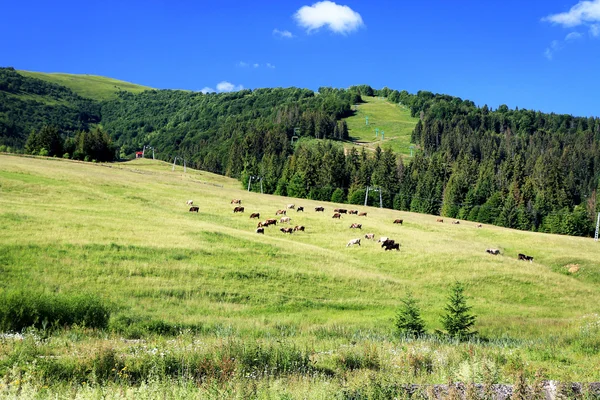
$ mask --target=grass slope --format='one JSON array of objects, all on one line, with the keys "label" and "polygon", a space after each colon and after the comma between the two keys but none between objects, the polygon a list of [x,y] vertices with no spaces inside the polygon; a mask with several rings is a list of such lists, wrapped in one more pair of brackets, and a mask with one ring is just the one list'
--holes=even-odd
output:
[{"label": "grass slope", "polygon": [[[590,239],[516,231],[490,226],[479,229],[464,220],[460,225],[437,223],[435,216],[366,207],[367,217],[344,215],[341,220],[331,220],[334,204],[250,193],[240,189],[239,181],[190,169],[186,173],[160,161],[139,160],[118,164],[99,164],[0,155],[0,291],[23,287],[52,292],[94,292],[112,304],[118,316],[153,318],[174,323],[200,324],[245,341],[260,338],[281,338],[319,351],[356,345],[356,340],[365,340],[388,359],[402,350],[386,343],[391,338],[392,322],[401,298],[410,289],[419,300],[428,329],[441,329],[440,318],[450,285],[457,280],[465,282],[480,333],[489,338],[508,338],[515,343],[506,350],[476,346],[477,357],[489,357],[510,372],[520,367],[543,368],[555,378],[585,379],[595,373],[588,365],[599,365],[600,345],[581,352],[575,339],[590,316],[598,311],[600,271],[597,243]],[[306,207],[304,214],[291,211],[292,225],[306,225],[306,231],[284,236],[276,227],[266,228],[265,236],[254,233],[257,221],[249,219],[249,212],[260,212],[261,220],[274,217],[275,211],[292,202]],[[402,243],[401,252],[384,252],[377,243],[363,239],[361,247],[346,247],[347,241],[369,232],[393,238]],[[433,357],[449,357],[441,350],[426,342],[418,352],[430,351]],[[232,214],[231,198],[242,198],[246,213]],[[188,213],[185,203],[190,198],[200,207],[200,213]],[[445,380],[446,368],[420,380]],[[535,263],[517,261],[519,251],[535,257]],[[458,364],[474,350],[465,348],[455,355]],[[493,257],[484,252],[488,247],[500,248],[503,255]],[[7,343],[0,345],[0,359],[12,349]],[[578,273],[568,273],[565,265],[578,264]],[[348,229],[352,222],[363,223],[362,231]],[[391,223],[398,216],[405,220],[403,227]],[[314,213],[316,205],[325,205],[326,213]],[[548,343],[563,343],[545,354]],[[100,347],[106,346],[106,339],[97,339]],[[124,346],[118,339],[113,345]]]},{"label": "grass slope", "polygon": [[[375,148],[378,144],[383,148],[389,148],[403,155],[410,155],[410,140],[411,134],[418,120],[417,118],[412,118],[408,109],[402,106],[390,103],[386,100],[375,97],[362,96],[365,103],[355,106],[358,109],[356,114],[346,119],[349,130],[349,135],[355,143],[366,146],[369,148]],[[380,135],[376,137],[376,128],[385,133],[383,142]],[[369,116],[369,125],[366,125],[365,116]]]},{"label": "grass slope", "polygon": [[106,77],[92,75],[82,74],[48,73],[25,71],[17,71],[24,76],[35,78],[67,87],[80,96],[100,101],[105,100],[110,100],[116,98],[116,93],[120,91],[127,91],[137,93],[147,90],[151,90],[152,88]]}]

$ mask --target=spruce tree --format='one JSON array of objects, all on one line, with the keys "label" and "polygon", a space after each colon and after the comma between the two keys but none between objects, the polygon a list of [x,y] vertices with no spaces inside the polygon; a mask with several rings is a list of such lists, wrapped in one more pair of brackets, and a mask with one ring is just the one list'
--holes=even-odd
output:
[{"label": "spruce tree", "polygon": [[456,282],[452,287],[450,296],[448,298],[448,303],[445,308],[446,314],[442,316],[441,321],[449,336],[461,339],[474,335],[477,332],[470,329],[475,325],[476,316],[470,313],[471,307],[466,304],[466,297],[464,293],[464,287],[460,282]]},{"label": "spruce tree", "polygon": [[425,325],[420,315],[420,310],[416,300],[410,292],[400,301],[402,302],[396,318],[396,324],[397,332],[401,335],[418,337],[425,334]]}]

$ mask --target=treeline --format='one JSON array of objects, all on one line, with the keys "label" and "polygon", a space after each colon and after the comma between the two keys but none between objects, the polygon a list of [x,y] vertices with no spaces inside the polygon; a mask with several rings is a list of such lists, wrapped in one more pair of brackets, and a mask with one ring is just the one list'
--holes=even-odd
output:
[{"label": "treeline", "polygon": [[116,153],[117,148],[112,144],[112,140],[108,134],[97,127],[90,131],[77,131],[73,137],[64,138],[56,127],[49,126],[45,126],[38,131],[33,131],[28,138],[25,147],[25,153],[43,156],[68,158],[85,161],[101,161],[99,162],[113,161],[117,158]]},{"label": "treeline", "polygon": [[23,148],[30,133],[39,130],[44,126],[52,126],[59,129],[63,136],[71,135],[78,131],[85,131],[100,121],[100,105],[92,100],[81,97],[74,93],[69,89],[60,85],[50,83],[37,79],[22,76],[12,68],[0,68],[0,145],[18,150]]}]

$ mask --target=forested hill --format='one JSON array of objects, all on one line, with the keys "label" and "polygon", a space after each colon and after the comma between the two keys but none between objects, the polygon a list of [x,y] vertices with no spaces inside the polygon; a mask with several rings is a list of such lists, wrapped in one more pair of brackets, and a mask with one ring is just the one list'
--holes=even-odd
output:
[{"label": "forested hill", "polygon": [[[415,94],[387,89],[375,90],[365,84],[345,89],[320,88],[318,92],[296,88],[282,88],[247,90],[231,93],[209,94],[169,90],[150,90],[135,94],[120,91],[115,99],[99,102],[81,97],[64,87],[21,75],[11,69],[0,69],[0,149],[8,145],[32,153],[100,161],[131,157],[145,145],[154,147],[157,157],[169,161],[176,157],[185,158],[187,165],[237,178],[247,185],[251,176],[253,189],[260,190],[259,178],[266,193],[358,204],[364,201],[367,186],[381,188],[368,199],[371,204],[378,203],[380,193],[385,207],[435,214],[522,229],[579,235],[592,235],[595,212],[600,209],[596,196],[600,186],[600,120],[522,110],[509,110],[505,105],[493,110],[459,98],[422,91]],[[419,118],[411,138],[417,150],[414,158],[407,162],[389,149],[370,152],[344,148],[341,142],[349,139],[345,118],[353,115],[352,106],[361,102],[363,96],[382,96],[390,103],[409,108],[412,116]]]}]

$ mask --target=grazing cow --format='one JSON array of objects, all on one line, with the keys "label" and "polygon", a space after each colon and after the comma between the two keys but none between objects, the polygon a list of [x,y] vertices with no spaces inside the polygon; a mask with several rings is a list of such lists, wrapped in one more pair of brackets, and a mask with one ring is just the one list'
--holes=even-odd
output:
[{"label": "grazing cow", "polygon": [[286,210],[277,210],[276,213],[276,215],[286,215]]},{"label": "grazing cow", "polygon": [[242,204],[242,200],[240,199],[233,199],[232,201],[231,199],[231,204]]},{"label": "grazing cow", "polygon": [[198,214],[199,210],[199,207],[197,206],[192,206],[191,208],[190,206],[189,212],[197,212]]},{"label": "grazing cow", "polygon": [[193,205],[193,200],[188,200],[186,203],[186,205],[191,205],[189,206]]},{"label": "grazing cow", "polygon": [[304,211],[304,207],[302,206],[298,206],[296,210],[298,212],[302,211],[303,213]]},{"label": "grazing cow", "polygon": [[398,224],[402,225],[403,223],[403,219],[397,219],[393,221],[394,224]]},{"label": "grazing cow", "polygon": [[253,213],[250,215],[250,219],[257,218],[257,219],[260,218],[260,213]]},{"label": "grazing cow", "polygon": [[350,227],[350,229],[360,229],[362,228],[362,224],[352,223]]},{"label": "grazing cow", "polygon": [[519,253],[518,255],[518,259],[521,260],[533,262],[533,258],[534,259],[532,256],[528,256],[524,254]]},{"label": "grazing cow", "polygon": [[482,224],[477,224],[476,227],[478,228],[482,228]]},{"label": "grazing cow", "polygon": [[289,234],[293,233],[293,229],[288,227],[289,228],[280,228],[280,231],[283,233],[289,233]]},{"label": "grazing cow", "polygon": [[349,209],[348,214],[354,215],[357,215],[358,214],[358,210],[350,210]]},{"label": "grazing cow", "polygon": [[360,247],[360,240],[362,239],[358,238],[357,239],[353,239],[351,240],[347,243],[347,247],[351,246],[352,245],[358,244]]},{"label": "grazing cow", "polygon": [[258,228],[269,226],[267,224],[259,221],[257,225],[257,229]]},{"label": "grazing cow", "polygon": [[288,204],[287,207],[287,209],[294,209],[295,207],[295,205],[293,204]]},{"label": "grazing cow", "polygon": [[347,210],[345,209],[339,209],[338,213],[339,212],[341,214],[347,214]]},{"label": "grazing cow", "polygon": [[357,215],[360,216],[365,216],[366,218],[367,214],[366,212],[361,212]]},{"label": "grazing cow", "polygon": [[499,255],[500,253],[501,252],[497,249],[487,249],[486,252],[492,255]]},{"label": "grazing cow", "polygon": [[277,220],[275,219],[267,219],[264,223],[263,221],[263,226],[267,226],[267,227],[271,225],[275,225],[277,224]]},{"label": "grazing cow", "polygon": [[378,243],[382,243],[388,240],[390,238],[386,237],[381,237],[378,241]]},{"label": "grazing cow", "polygon": [[365,239],[369,239],[374,240],[374,233],[367,233],[369,234],[365,234]]},{"label": "grazing cow", "polygon": [[264,234],[264,228],[262,227],[260,227],[256,229],[256,233],[259,234]]},{"label": "grazing cow", "polygon": [[399,243],[393,243],[388,245],[384,248],[385,251],[392,250],[396,249],[395,250],[399,251],[400,245]]},{"label": "grazing cow", "polygon": [[282,217],[279,222],[282,223],[289,223],[291,219],[290,217]]},{"label": "grazing cow", "polygon": [[296,231],[303,231],[303,232],[305,231],[305,227],[303,226],[295,226],[293,230]]},{"label": "grazing cow", "polygon": [[438,222],[442,223],[445,221],[443,219],[439,218],[435,221]]},{"label": "grazing cow", "polygon": [[390,239],[386,239],[388,240],[383,241],[381,246],[382,248],[387,247],[394,244],[395,242],[395,240]]},{"label": "grazing cow", "polygon": [[239,212],[243,213],[244,211],[244,207],[238,206],[239,207],[235,207],[233,211],[235,213]]},{"label": "grazing cow", "polygon": [[457,225],[461,223],[459,222],[461,221],[456,220],[452,221],[452,224],[457,224]]},{"label": "grazing cow", "polygon": [[339,213],[336,213],[331,217],[335,219],[335,218],[339,219],[341,218],[341,214]]},{"label": "grazing cow", "polygon": [[315,207],[315,212],[324,212],[324,207]]}]

